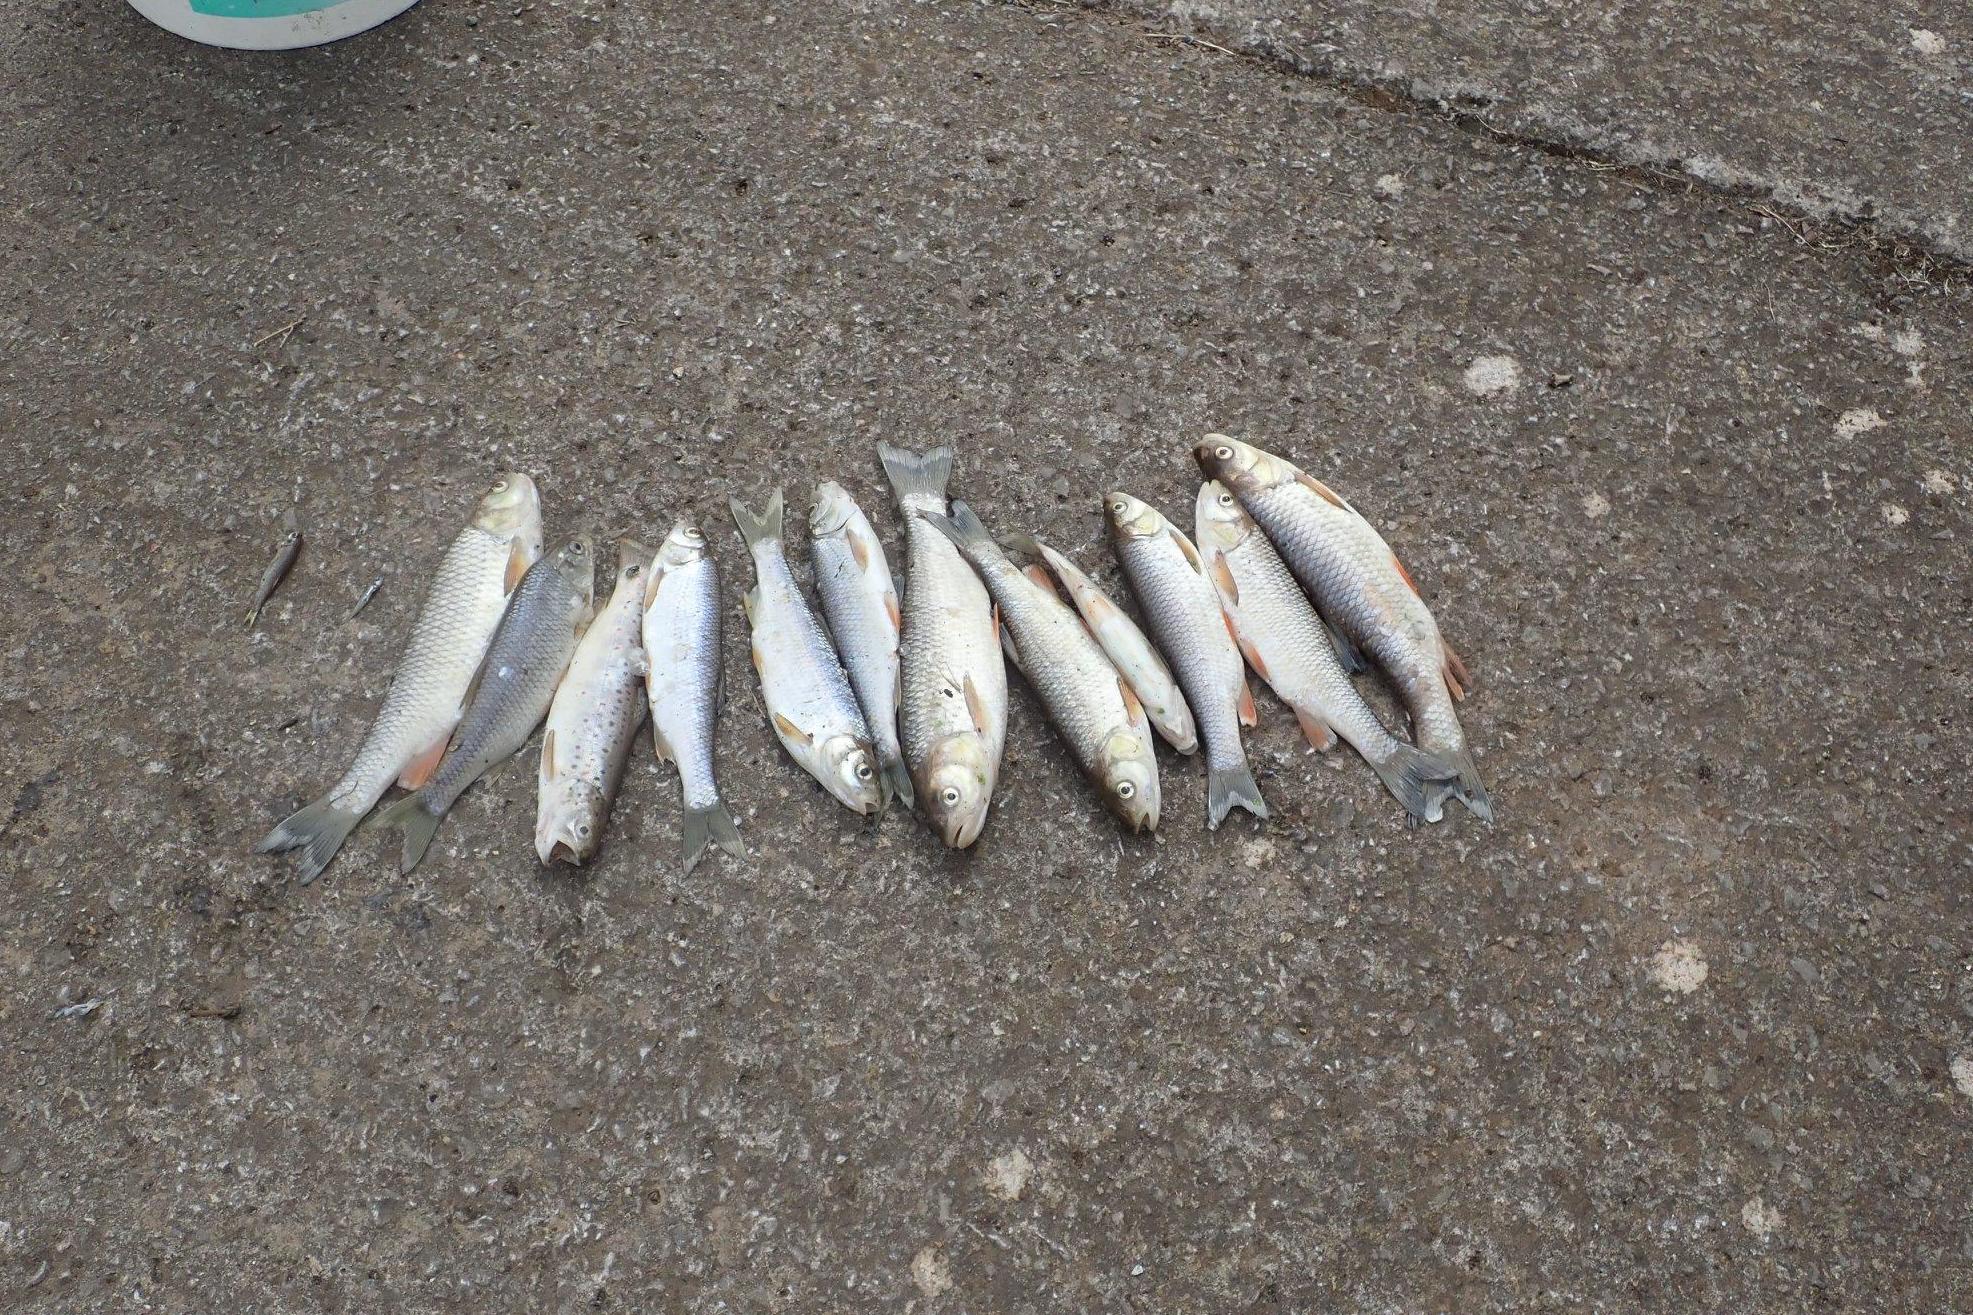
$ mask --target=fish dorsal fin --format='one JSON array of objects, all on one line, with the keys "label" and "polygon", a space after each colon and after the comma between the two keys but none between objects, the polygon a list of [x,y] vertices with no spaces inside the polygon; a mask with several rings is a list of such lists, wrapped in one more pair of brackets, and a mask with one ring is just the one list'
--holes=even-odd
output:
[{"label": "fish dorsal fin", "polygon": [[1237,605],[1240,599],[1240,591],[1227,563],[1226,554],[1215,550],[1213,554],[1210,574],[1220,591],[1225,601],[1230,605]]},{"label": "fish dorsal fin", "polygon": [[844,533],[853,558],[859,570],[867,572],[870,567],[871,556],[869,546],[854,529],[850,528]]},{"label": "fish dorsal fin", "polygon": [[532,564],[532,560],[528,553],[527,545],[517,537],[510,541],[510,550],[503,578],[503,593],[511,594]]},{"label": "fish dorsal fin", "polygon": [[988,729],[988,720],[986,707],[971,675],[969,673],[963,680],[963,692],[969,713],[977,733],[986,734]]},{"label": "fish dorsal fin", "polygon": [[1339,509],[1355,514],[1355,510],[1348,502],[1322,482],[1304,472],[1297,471],[1296,481],[1332,505]]},{"label": "fish dorsal fin", "polygon": [[1166,530],[1194,571],[1204,576],[1205,568],[1198,552],[1191,542],[1177,528],[1168,526]]},{"label": "fish dorsal fin", "polygon": [[1118,680],[1118,687],[1130,720],[1136,722],[1142,719],[1144,715],[1143,705],[1128,682],[1119,673]]},{"label": "fish dorsal fin", "polygon": [[779,713],[773,713],[772,718],[775,726],[784,737],[797,741],[806,747],[812,743],[812,736],[802,730],[786,717]]}]

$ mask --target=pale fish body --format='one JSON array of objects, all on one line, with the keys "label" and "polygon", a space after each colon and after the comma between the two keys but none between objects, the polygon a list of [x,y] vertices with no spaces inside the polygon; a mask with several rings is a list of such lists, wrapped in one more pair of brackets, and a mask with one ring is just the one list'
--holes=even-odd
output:
[{"label": "pale fish body", "polygon": [[642,639],[644,576],[650,564],[650,550],[627,540],[619,548],[619,565],[613,594],[583,634],[550,706],[538,767],[536,850],[544,865],[558,855],[579,866],[595,855],[634,739],[648,712],[644,681],[648,671]]},{"label": "pale fish body", "polygon": [[381,819],[404,832],[400,872],[407,873],[419,864],[443,818],[462,793],[490,770],[518,752],[542,721],[589,620],[593,604],[593,550],[588,536],[579,536],[552,555],[536,562],[522,579],[492,639],[454,746],[424,787],[389,807]]},{"label": "pale fish body", "polygon": [[1249,768],[1241,738],[1241,723],[1252,725],[1255,718],[1242,660],[1195,546],[1156,510],[1126,493],[1112,492],[1103,497],[1115,550],[1159,648],[1173,666],[1204,743],[1208,780],[1208,828],[1216,828],[1234,805],[1264,819],[1269,814]]},{"label": "pale fish body", "polygon": [[1032,545],[1059,581],[1107,656],[1129,683],[1158,734],[1180,754],[1191,754],[1198,748],[1197,728],[1183,693],[1168,666],[1137,624],[1088,576],[1065,555],[1036,539]]},{"label": "pale fish body", "polygon": [[1339,735],[1359,752],[1412,817],[1425,819],[1443,784],[1458,775],[1451,766],[1398,740],[1378,719],[1345,672],[1322,621],[1276,550],[1228,490],[1209,480],[1199,489],[1195,519],[1196,541],[1239,646],[1250,667],[1294,710],[1305,736],[1316,749],[1327,751]]},{"label": "pale fish body", "polygon": [[952,503],[950,518],[926,512],[926,521],[952,539],[977,572],[998,607],[1016,661],[1083,770],[1099,790],[1107,806],[1134,831],[1156,830],[1162,800],[1151,728],[1134,694],[1076,613],[1050,589],[1013,566],[964,501]]},{"label": "pale fish body", "polygon": [[[1221,435],[1210,435],[1195,448],[1195,457],[1206,476],[1224,484],[1262,528],[1327,622],[1380,665],[1393,681],[1412,718],[1418,747],[1458,769],[1456,794],[1475,815],[1490,819],[1493,811],[1454,708],[1469,681],[1463,662],[1442,638],[1435,621],[1411,579],[1380,534],[1340,495],[1278,456]],[[1426,818],[1438,821],[1441,800],[1434,797]]]},{"label": "pale fish body", "polygon": [[875,812],[883,805],[876,759],[865,720],[829,638],[802,595],[786,561],[782,543],[783,503],[779,489],[758,517],[734,499],[730,510],[754,560],[756,583],[744,599],[751,628],[752,655],[771,723],[787,753],[844,805],[860,815]]},{"label": "pale fish body", "polygon": [[292,567],[300,552],[303,538],[301,531],[295,524],[294,514],[291,510],[284,518],[286,530],[273,558],[263,573],[247,617],[246,625],[249,630],[253,627],[266,604]]},{"label": "pale fish body", "polygon": [[999,772],[1006,734],[1007,678],[991,601],[980,579],[943,534],[924,519],[929,515],[945,515],[952,451],[944,446],[918,454],[880,443],[879,452],[904,522],[908,568],[902,608],[900,721],[902,751],[929,821],[947,845],[961,849],[974,843],[983,828]]},{"label": "pale fish body", "polygon": [[866,720],[887,796],[894,793],[909,807],[915,799],[910,776],[904,765],[898,734],[901,612],[897,593],[882,545],[868,519],[846,490],[832,481],[818,485],[810,517],[811,551],[817,590],[826,622]]},{"label": "pale fish body", "polygon": [[643,601],[642,635],[649,668],[646,688],[658,757],[678,770],[684,814],[681,827],[685,870],[689,875],[713,843],[736,858],[746,856],[733,821],[719,793],[714,770],[715,734],[722,687],[721,627],[716,566],[700,528],[683,520],[670,531],[649,571]]},{"label": "pale fish body", "polygon": [[320,876],[350,833],[395,781],[416,789],[431,775],[464,711],[464,699],[506,607],[509,594],[540,555],[542,538],[540,500],[533,481],[522,474],[507,474],[481,498],[472,520],[449,546],[432,581],[386,695],[347,773],[323,796],[284,821],[256,846],[261,853],[300,848],[299,878],[305,884]]}]

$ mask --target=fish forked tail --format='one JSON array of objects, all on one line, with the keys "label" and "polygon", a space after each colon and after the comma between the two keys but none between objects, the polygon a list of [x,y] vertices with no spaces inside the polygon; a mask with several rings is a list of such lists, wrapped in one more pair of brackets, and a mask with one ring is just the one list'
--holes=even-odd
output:
[{"label": "fish forked tail", "polygon": [[935,447],[921,454],[880,442],[878,446],[879,455],[899,506],[906,511],[943,510],[947,499],[946,489],[952,472],[953,454],[950,446]]},{"label": "fish forked tail", "polygon": [[922,519],[945,535],[967,560],[978,566],[984,560],[1004,559],[1000,549],[966,501],[955,500],[951,503],[949,516],[927,511],[920,514]]},{"label": "fish forked tail", "polygon": [[1404,743],[1395,743],[1389,757],[1370,763],[1387,789],[1404,807],[1414,824],[1419,820],[1438,821],[1442,813],[1442,800],[1457,787],[1458,769],[1444,759]]},{"label": "fish forked tail", "polygon": [[1244,759],[1232,765],[1208,768],[1209,812],[1209,829],[1216,829],[1235,805],[1243,808],[1258,818],[1268,818],[1269,811]]},{"label": "fish forked tail", "polygon": [[408,874],[421,862],[443,818],[443,814],[433,814],[424,807],[422,792],[408,795],[394,803],[380,815],[379,825],[401,829],[403,840],[400,874]]},{"label": "fish forked tail", "polygon": [[776,487],[762,513],[756,515],[736,498],[729,498],[729,506],[737,528],[750,549],[757,544],[781,538],[783,522],[783,497],[781,489]]},{"label": "fish forked tail", "polygon": [[722,801],[717,801],[708,808],[701,810],[687,810],[683,817],[682,844],[685,872],[688,876],[703,858],[709,846],[714,845],[735,858],[746,858],[746,851],[738,835],[735,823]]},{"label": "fish forked tail", "polygon": [[1456,752],[1441,750],[1437,756],[1456,773],[1456,779],[1436,784],[1426,817],[1429,822],[1441,820],[1443,800],[1455,797],[1475,816],[1489,823],[1494,822],[1494,811],[1490,795],[1481,779],[1470,748],[1463,747]]},{"label": "fish forked tail", "polygon": [[302,808],[283,821],[255,846],[256,853],[274,853],[297,849],[303,850],[297,871],[300,885],[311,884],[325,870],[364,814],[336,807],[330,795]]},{"label": "fish forked tail", "polygon": [[888,794],[902,801],[907,810],[915,805],[915,793],[908,769],[900,756],[882,764],[882,778]]}]

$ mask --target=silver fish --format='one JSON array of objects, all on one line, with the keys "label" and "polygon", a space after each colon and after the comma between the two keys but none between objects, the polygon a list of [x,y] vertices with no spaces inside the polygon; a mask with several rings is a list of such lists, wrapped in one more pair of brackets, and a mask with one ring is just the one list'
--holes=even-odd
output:
[{"label": "silver fish", "polygon": [[756,584],[744,598],[751,629],[752,656],[772,726],[787,753],[845,806],[860,814],[872,813],[883,805],[875,755],[863,714],[827,635],[806,602],[788,566],[782,544],[783,501],[779,488],[758,517],[736,500],[730,500],[731,512],[754,561]]},{"label": "silver fish", "polygon": [[818,594],[827,624],[865,717],[887,795],[899,795],[908,808],[914,800],[911,778],[903,763],[897,728],[900,684],[900,604],[883,548],[867,517],[844,488],[832,481],[818,484],[810,518],[811,552]]},{"label": "silver fish", "polygon": [[904,522],[909,570],[902,605],[900,721],[902,749],[926,815],[948,847],[965,848],[976,841],[984,825],[1001,764],[1007,723],[1007,680],[992,603],[979,578],[945,536],[924,520],[927,514],[945,514],[953,452],[942,446],[920,455],[882,443],[878,449]]},{"label": "silver fish", "polygon": [[423,785],[435,769],[462,714],[465,697],[514,588],[541,553],[540,497],[531,478],[510,472],[482,497],[471,521],[448,548],[426,596],[393,680],[348,772],[325,795],[285,820],[257,845],[258,853],[303,849],[298,871],[304,885],[323,872],[353,829],[395,780],[411,790]]},{"label": "silver fish", "polygon": [[378,576],[365,590],[347,616],[345,620],[353,620],[374,598],[381,588],[384,582],[384,577]]},{"label": "silver fish", "polygon": [[714,772],[714,740],[722,686],[721,628],[716,566],[699,527],[683,520],[672,528],[652,565],[644,593],[643,638],[649,668],[647,691],[658,758],[677,765],[683,799],[683,859],[688,875],[713,843],[737,859],[746,855],[733,820],[720,796]]},{"label": "silver fish", "polygon": [[1179,686],[1162,657],[1134,621],[1088,576],[1067,557],[1041,541],[1027,537],[1023,543],[1046,562],[1112,663],[1131,685],[1158,734],[1179,753],[1190,755],[1198,748],[1196,724]]},{"label": "silver fish", "polygon": [[536,562],[521,580],[491,641],[455,744],[430,780],[420,790],[396,802],[380,816],[382,824],[398,827],[404,835],[400,873],[408,873],[419,864],[446,813],[467,788],[522,748],[543,719],[593,611],[593,548],[588,535],[579,535],[552,555]]},{"label": "silver fish", "polygon": [[1255,713],[1241,658],[1195,546],[1153,508],[1126,493],[1110,492],[1104,498],[1115,550],[1159,647],[1172,664],[1204,742],[1208,780],[1208,828],[1216,828],[1236,805],[1263,819],[1269,812],[1250,771],[1241,739],[1241,724],[1254,725]]},{"label": "silver fish", "polygon": [[1356,749],[1413,817],[1424,819],[1445,782],[1456,779],[1455,768],[1397,739],[1378,719],[1348,677],[1319,616],[1281,558],[1235,497],[1216,481],[1206,481],[1197,495],[1195,520],[1197,543],[1241,650],[1250,666],[1294,711],[1311,746],[1327,752],[1340,736]]},{"label": "silver fish", "polygon": [[[1378,663],[1394,682],[1413,720],[1416,745],[1458,769],[1457,797],[1476,815],[1491,820],[1492,807],[1454,708],[1470,681],[1462,660],[1444,641],[1431,614],[1410,577],[1379,533],[1342,497],[1283,458],[1225,436],[1212,434],[1195,448],[1194,456],[1204,473],[1230,490],[1271,540],[1326,620]],[[1426,819],[1439,820],[1441,799],[1433,798]]]},{"label": "silver fish", "polygon": [[261,577],[255,598],[246,619],[246,628],[251,630],[265,605],[292,567],[301,549],[303,536],[296,524],[292,509],[282,518],[287,531],[277,548],[275,555]]},{"label": "silver fish", "polygon": [[1140,703],[1077,615],[1051,590],[1012,565],[965,502],[954,501],[949,518],[927,511],[923,519],[950,538],[976,570],[998,607],[1003,624],[1012,637],[1015,658],[1086,775],[1096,784],[1108,807],[1134,831],[1156,830],[1162,798],[1153,742]]},{"label": "silver fish", "polygon": [[580,866],[596,853],[633,740],[648,712],[644,683],[649,670],[642,641],[644,574],[650,564],[650,551],[639,544],[626,540],[619,546],[619,565],[613,594],[582,636],[550,707],[538,767],[536,851],[545,865],[557,854]]}]

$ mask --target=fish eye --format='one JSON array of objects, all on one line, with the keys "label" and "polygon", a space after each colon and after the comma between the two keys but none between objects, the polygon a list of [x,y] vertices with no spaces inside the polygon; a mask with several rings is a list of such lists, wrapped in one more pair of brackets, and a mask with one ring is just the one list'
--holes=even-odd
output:
[{"label": "fish eye", "polygon": [[1134,786],[1131,782],[1125,781],[1118,784],[1116,788],[1117,796],[1121,799],[1128,800],[1134,797],[1136,791]]},{"label": "fish eye", "polygon": [[696,527],[688,527],[684,532],[683,537],[689,541],[697,541],[703,538],[702,532]]},{"label": "fish eye", "polygon": [[1112,502],[1111,507],[1114,512],[1120,515],[1126,513],[1128,509],[1128,505],[1122,500]]},{"label": "fish eye", "polygon": [[634,579],[641,573],[641,566],[633,564],[625,568],[624,574],[627,579]]},{"label": "fish eye", "polygon": [[960,801],[960,791],[955,787],[948,786],[941,793],[941,800],[948,806],[954,806]]},{"label": "fish eye", "polygon": [[1223,507],[1231,507],[1235,501],[1232,495],[1226,492],[1222,492],[1218,497],[1218,503]]},{"label": "fish eye", "polygon": [[509,486],[507,480],[501,479],[494,484],[492,488],[492,492],[497,493],[505,492]]},{"label": "fish eye", "polygon": [[574,829],[576,836],[580,839],[586,839],[591,833],[591,827],[586,823],[582,823],[577,825]]},{"label": "fish eye", "polygon": [[584,556],[586,551],[584,546],[579,542],[575,542],[570,545],[570,555],[574,557],[580,557]]},{"label": "fish eye", "polygon": [[873,772],[867,761],[859,761],[855,769],[855,775],[859,781],[867,781],[872,778]]},{"label": "fish eye", "polygon": [[1214,455],[1222,460],[1230,460],[1234,455],[1233,451],[1229,446],[1221,445],[1214,448]]}]

